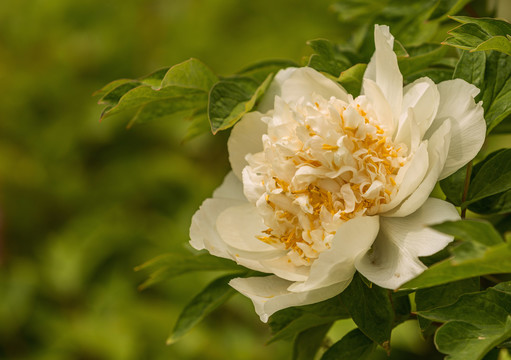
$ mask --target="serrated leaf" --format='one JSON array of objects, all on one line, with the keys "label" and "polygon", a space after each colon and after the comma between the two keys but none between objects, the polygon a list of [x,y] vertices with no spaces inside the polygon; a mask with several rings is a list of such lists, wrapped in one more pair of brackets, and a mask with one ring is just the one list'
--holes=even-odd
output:
[{"label": "serrated leaf", "polygon": [[490,215],[498,215],[507,213],[511,213],[511,190],[491,196],[475,202],[469,205],[468,208],[471,211],[479,214]]},{"label": "serrated leaf", "polygon": [[[417,290],[415,296],[416,309],[420,312],[425,311],[452,304],[462,295],[466,293],[476,292],[480,290],[480,281],[478,277],[453,282],[446,284],[424,289]],[[432,321],[421,316],[419,316],[418,320],[421,330],[427,335],[433,332],[437,328],[430,328]]]},{"label": "serrated leaf", "polygon": [[298,333],[300,333],[312,327],[330,323],[336,320],[350,317],[349,313],[342,303],[339,296],[337,296],[322,302],[305,306],[288,308],[279,311],[271,316],[269,320],[269,325],[272,329],[273,337],[267,342],[270,343],[282,339],[291,339]]},{"label": "serrated leaf", "polygon": [[505,192],[511,189],[511,149],[507,149],[491,157],[482,162],[481,161],[480,169],[472,180],[467,195],[467,199],[462,205],[462,207],[466,207],[470,204],[493,195]]},{"label": "serrated leaf", "polygon": [[361,275],[357,273],[350,284],[340,295],[342,301],[350,313],[354,321],[363,333],[375,342],[387,349],[389,348],[391,331],[393,326],[394,318],[394,314],[387,290],[374,285],[370,289],[362,280]]},{"label": "serrated leaf", "polygon": [[208,285],[187,304],[181,313],[170,336],[167,340],[167,344],[169,345],[177,341],[196,325],[206,316],[221,305],[227,301],[230,297],[237,292],[227,284],[230,280],[239,274],[235,275],[228,275],[215,280]]},{"label": "serrated leaf", "polygon": [[322,344],[323,340],[333,323],[328,323],[320,326],[313,327],[302,332],[297,336],[294,342],[292,360],[310,360],[315,358],[315,356]]},{"label": "serrated leaf", "polygon": [[361,90],[362,84],[363,76],[367,67],[367,64],[357,64],[344,71],[342,71],[339,77],[338,82],[344,87],[347,92],[355,97],[359,95]]},{"label": "serrated leaf", "polygon": [[511,337],[511,282],[499,284],[482,292],[464,294],[454,303],[447,306],[419,312],[420,315],[434,321],[447,323],[437,330],[435,337],[435,343],[439,351],[449,355],[449,359],[456,360],[479,360],[494,347]]},{"label": "serrated leaf", "polygon": [[208,115],[212,131],[215,135],[218,131],[227,129],[233,126],[243,115],[252,110],[258,100],[264,93],[270,84],[274,74],[270,73],[261,84],[249,77],[243,76],[232,77],[220,81],[214,85],[210,92],[208,110]]},{"label": "serrated leaf", "polygon": [[321,360],[365,360],[376,348],[376,344],[362,332],[358,329],[354,329],[347,334],[340,340],[333,345],[325,352],[321,358]]},{"label": "serrated leaf", "polygon": [[194,271],[232,271],[237,270],[241,271],[244,270],[231,260],[216,257],[206,253],[195,254],[169,253],[157,257],[135,268],[135,271],[145,270],[151,272],[149,278],[138,288],[143,289],[161,281],[170,279],[177,276]]}]

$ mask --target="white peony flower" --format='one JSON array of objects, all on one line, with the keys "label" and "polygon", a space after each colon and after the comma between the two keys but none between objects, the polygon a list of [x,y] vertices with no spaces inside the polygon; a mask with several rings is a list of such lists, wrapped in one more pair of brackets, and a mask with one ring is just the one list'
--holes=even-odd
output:
[{"label": "white peony flower", "polygon": [[482,107],[473,100],[480,90],[460,79],[445,81],[437,85],[430,78],[421,78],[404,87],[393,46],[393,38],[387,26],[375,26],[376,50],[364,75],[362,94],[355,99],[340,86],[311,68],[289,68],[278,72],[257,112],[248,113],[233,129],[228,144],[232,171],[210,199],[206,200],[193,217],[190,232],[192,246],[197,249],[206,249],[213,255],[231,259],[250,269],[272,274],[268,276],[232,279],[230,285],[251,299],[262,321],[280,309],[322,301],[343,292],[357,270],[369,280],[382,287],[394,289],[427,269],[417,258],[436,253],[452,241],[452,237],[431,230],[427,225],[460,218],[453,204],[429,197],[437,181],[450,175],[474,157],[482,146],[485,136],[485,124]]}]

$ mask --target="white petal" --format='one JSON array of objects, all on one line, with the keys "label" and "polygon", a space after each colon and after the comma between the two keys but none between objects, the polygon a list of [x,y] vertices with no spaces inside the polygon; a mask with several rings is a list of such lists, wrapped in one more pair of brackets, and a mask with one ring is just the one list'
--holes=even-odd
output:
[{"label": "white petal", "polygon": [[328,100],[332,96],[345,102],[349,102],[349,95],[340,85],[329,79],[314,69],[306,67],[300,68],[289,68],[279,71],[275,77],[272,84],[268,90],[262,101],[259,109],[262,111],[273,108],[275,96],[280,96],[286,103],[295,102],[301,98],[303,98],[307,101],[313,102],[313,94],[319,95]]},{"label": "white petal", "polygon": [[230,199],[246,202],[247,200],[244,195],[243,190],[243,185],[242,183],[231,170],[225,177],[222,184],[213,192],[213,198]]},{"label": "white petal", "polygon": [[267,130],[267,125],[261,120],[264,115],[259,112],[251,112],[244,115],[242,119],[233,127],[227,143],[231,167],[235,175],[241,180],[242,178],[242,170],[248,164],[244,157],[248,154],[263,151],[262,136]]},{"label": "white petal", "polygon": [[422,138],[435,118],[438,108],[440,100],[440,94],[435,83],[430,79],[426,77],[423,77],[406,86],[403,91],[404,91],[402,108],[403,108],[403,115],[409,109],[411,109],[414,115],[415,120],[420,130],[420,138]]},{"label": "white petal", "polygon": [[458,220],[460,217],[453,205],[442,200],[430,198],[416,212],[408,216],[400,218],[392,218],[380,217],[380,232],[372,248],[356,262],[356,269],[371,281],[380,286],[394,290],[404,283],[420,274],[426,268],[417,257],[432,255],[445,247],[453,238],[427,227],[429,225],[450,220]]},{"label": "white petal", "polygon": [[254,305],[256,313],[260,316],[261,321],[267,322],[269,317],[278,310],[284,309],[289,307],[306,305],[326,300],[338,294],[347,287],[350,281],[337,283],[337,284],[327,287],[305,292],[291,292],[286,289],[293,283],[275,276],[268,276],[266,277],[236,278],[230,281],[229,284],[238,291],[251,299]]},{"label": "white petal", "polygon": [[440,179],[447,177],[463,166],[469,161],[474,158],[482,146],[485,139],[486,131],[486,125],[483,112],[482,103],[475,104],[474,97],[479,93],[479,89],[463,80],[459,79],[455,79],[442,82],[437,86],[440,93],[440,102],[438,111],[435,120],[425,136],[431,135],[446,119],[451,119],[452,135],[449,151],[445,166],[440,176]]},{"label": "white petal", "polygon": [[198,250],[206,249],[213,255],[226,258],[233,259],[233,256],[231,256],[226,245],[219,235],[216,226],[216,222],[219,214],[227,208],[243,204],[241,201],[229,199],[210,199],[205,200],[192,218],[192,223],[190,229],[190,242],[191,246]]},{"label": "white petal", "polygon": [[261,261],[261,265],[267,270],[263,272],[270,272],[274,274],[283,279],[291,281],[303,281],[307,279],[310,271],[310,268],[306,266],[296,266],[290,261],[288,256],[285,256],[275,259]]},{"label": "white petal", "polygon": [[383,214],[384,216],[401,217],[406,216],[416,211],[428,198],[437,182],[446,160],[448,152],[451,136],[450,120],[446,120],[440,127],[431,137],[428,142],[429,167],[426,176],[417,188],[407,199],[403,201],[399,207],[395,208],[388,212]]},{"label": "white petal", "polygon": [[[383,93],[393,112],[394,122],[396,125],[400,114],[403,95],[403,79],[398,66],[396,55],[393,50],[394,39],[389,30],[389,27],[384,25],[375,25],[374,35],[375,45],[375,52],[372,57],[363,78],[372,80],[376,83]],[[366,91],[364,83],[364,93]]]},{"label": "white petal", "polygon": [[371,246],[378,233],[379,227],[379,216],[364,216],[352,219],[341,225],[337,231],[332,242],[331,248],[321,253],[311,267],[309,278],[304,283],[296,283],[290,286],[289,290],[294,292],[307,291],[332,285],[341,281],[351,281],[355,271],[354,263],[356,258],[361,254],[365,253]]}]

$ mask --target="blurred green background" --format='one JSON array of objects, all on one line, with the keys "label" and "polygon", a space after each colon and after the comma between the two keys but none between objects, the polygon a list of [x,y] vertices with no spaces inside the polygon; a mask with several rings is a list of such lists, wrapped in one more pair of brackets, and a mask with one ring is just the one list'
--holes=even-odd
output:
[{"label": "blurred green background", "polygon": [[226,134],[202,136],[182,145],[186,123],[153,123],[126,130],[126,124],[109,120],[99,123],[101,108],[90,94],[116,78],[133,78],[193,57],[201,59],[219,74],[229,74],[257,61],[270,58],[286,58],[299,61],[308,51],[305,40],[321,37],[337,39],[342,35],[334,14],[328,11],[329,0],[306,2],[261,0],[256,2],[236,0],[5,0],[0,3],[0,359],[279,359],[287,357],[289,344],[264,345],[269,337],[269,329],[261,324],[248,301],[240,296],[233,299],[177,344],[166,347],[165,341],[181,309],[215,274],[191,274],[141,292],[136,288],[148,275],[134,272],[134,267],[162,253],[183,249],[188,240],[188,229],[191,217],[200,204],[220,182],[227,171]]},{"label": "blurred green background", "polygon": [[[140,292],[136,288],[147,276],[133,271],[135,266],[167,251],[185,251],[191,217],[202,201],[211,194],[228,170],[226,146],[227,133],[202,136],[182,144],[187,122],[138,125],[127,131],[124,123],[108,120],[98,123],[101,108],[90,95],[108,82],[120,78],[134,78],[193,57],[199,58],[219,74],[229,74],[257,61],[272,58],[285,58],[297,61],[309,53],[305,40],[321,37],[336,41],[348,38],[350,30],[339,25],[334,13],[327,11],[332,0],[308,2],[264,0],[5,0],[0,2],[0,359],[282,359],[289,358],[291,343],[264,344],[269,338],[269,328],[260,322],[248,300],[239,295],[215,312],[180,342],[166,347],[165,341],[181,309],[215,274],[190,274]],[[413,324],[406,323],[396,330],[394,354],[403,358],[428,358],[431,347],[421,341]],[[332,333],[339,335],[354,326],[348,320],[335,325]]]}]

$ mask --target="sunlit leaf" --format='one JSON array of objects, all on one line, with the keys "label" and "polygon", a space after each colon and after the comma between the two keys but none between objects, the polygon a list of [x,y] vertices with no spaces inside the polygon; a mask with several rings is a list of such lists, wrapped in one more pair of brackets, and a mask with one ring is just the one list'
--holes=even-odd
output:
[{"label": "sunlit leaf", "polygon": [[435,337],[435,343],[440,352],[450,355],[448,359],[459,360],[479,360],[494,347],[511,337],[511,282],[499,284],[482,292],[463,294],[454,304],[426,311],[419,311],[420,315],[434,321],[447,323],[437,330]]}]

